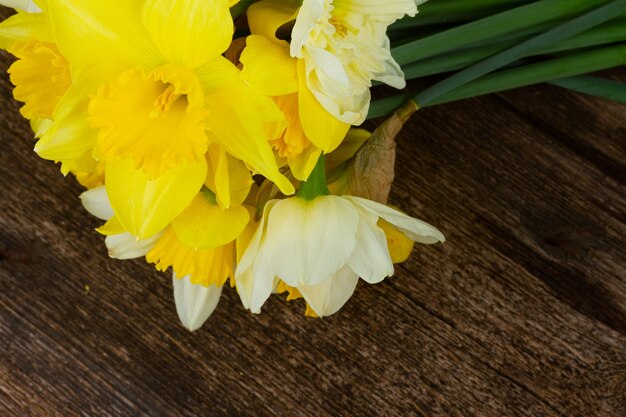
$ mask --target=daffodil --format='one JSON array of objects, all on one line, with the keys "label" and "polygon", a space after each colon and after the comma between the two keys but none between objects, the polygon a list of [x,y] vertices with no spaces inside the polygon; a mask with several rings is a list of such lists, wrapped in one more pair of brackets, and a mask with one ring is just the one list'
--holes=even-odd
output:
[{"label": "daffodil", "polygon": [[286,194],[293,192],[293,185],[280,172],[268,140],[277,136],[284,128],[284,116],[271,100],[255,92],[240,80],[238,69],[221,55],[231,42],[234,27],[226,0],[154,0],[117,2],[115,7],[95,0],[62,1],[49,0],[46,9],[59,50],[71,64],[73,85],[60,102],[52,118],[54,123],[42,136],[36,149],[45,158],[64,161],[76,161],[88,152],[104,164],[107,191],[119,223],[134,236],[146,238],[160,231],[185,209],[196,196],[207,177],[207,152],[211,143],[217,143],[229,154],[244,161],[252,169],[273,181]]},{"label": "daffodil", "polygon": [[[24,103],[19,112],[30,121],[36,137],[42,138],[54,124],[53,119],[57,107],[72,86],[71,65],[57,48],[48,18],[34,2],[26,1],[2,3],[17,8],[19,12],[0,23],[0,47],[12,53],[17,59],[8,70],[11,81],[15,86],[13,93],[15,99]],[[93,158],[90,152],[84,150],[82,146],[76,148],[69,159],[66,154],[58,153],[56,148],[45,141],[38,142],[37,149],[42,157],[62,162],[61,170],[65,174],[72,172],[81,184],[89,189],[104,184],[104,167]],[[73,143],[80,143],[83,136],[75,134]],[[62,110],[56,116],[63,115]]]},{"label": "daffodil", "polygon": [[0,2],[6,6],[13,7],[21,11],[0,23],[0,48],[7,50],[17,58],[16,62],[12,64],[8,71],[12,82],[15,86],[14,93],[15,99],[25,103],[21,110],[22,115],[30,120],[50,119],[60,99],[67,91],[71,84],[70,66],[65,58],[59,51],[53,39],[52,31],[46,16],[41,11],[37,5],[31,1]]},{"label": "daffodil", "polygon": [[[121,260],[139,258],[145,256],[153,247],[162,234],[159,233],[146,239],[138,239],[133,235],[122,229],[118,228],[117,230],[109,230],[105,239],[105,244],[108,250],[108,254],[112,258]],[[99,219],[109,222],[113,219],[115,215],[104,186],[98,186],[82,193],[80,199],[83,206],[88,212]]]},{"label": "daffodil", "polygon": [[157,270],[164,271],[172,267],[174,294],[177,311],[182,324],[191,331],[198,329],[215,309],[224,285],[229,278],[233,279],[235,260],[235,241],[248,225],[249,210],[239,205],[224,210],[219,207],[212,192],[206,189],[196,197],[188,207],[163,231],[145,239],[139,239],[123,229],[117,220],[105,187],[100,186],[80,194],[83,205],[92,215],[108,222],[99,231],[107,236],[105,241],[110,257],[118,259],[130,259],[145,256],[147,261],[155,264]]},{"label": "daffodil", "polygon": [[278,279],[299,291],[315,314],[321,317],[333,314],[351,297],[359,277],[369,283],[376,283],[393,274],[394,270],[385,232],[378,224],[383,220],[394,226],[415,242],[430,244],[445,241],[444,236],[433,226],[381,204],[358,197],[329,195],[325,185],[323,162],[318,164],[309,180],[301,186],[297,196],[281,200],[272,200],[266,205],[257,229],[239,263],[235,274],[237,288],[244,306],[256,314],[276,286]]},{"label": "daffodil", "polygon": [[263,0],[250,7],[248,12],[251,30],[255,33],[263,33],[266,37],[283,36],[288,22],[295,20],[290,36],[290,55],[304,60],[304,73],[308,87],[322,106],[337,119],[347,124],[360,124],[365,120],[369,107],[371,82],[376,80],[400,89],[405,87],[404,74],[391,55],[390,44],[386,31],[391,23],[405,15],[414,16],[417,12],[417,5],[424,2],[420,0],[398,0],[387,2],[352,0],[302,0],[300,8],[293,0]]},{"label": "daffodil", "polygon": [[349,128],[349,124],[339,121],[322,107],[307,86],[303,60],[290,57],[288,43],[275,37],[270,39],[262,35],[254,34],[246,38],[246,45],[240,59],[243,65],[242,78],[259,92],[273,98],[286,117],[287,125],[283,133],[271,142],[279,155],[287,160],[292,173],[298,180],[306,180],[322,152],[331,152],[340,144]]}]

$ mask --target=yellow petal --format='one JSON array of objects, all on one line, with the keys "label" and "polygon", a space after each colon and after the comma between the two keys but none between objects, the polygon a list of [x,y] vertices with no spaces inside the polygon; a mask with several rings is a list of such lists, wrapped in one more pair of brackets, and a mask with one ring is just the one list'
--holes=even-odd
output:
[{"label": "yellow petal", "polygon": [[371,135],[371,133],[365,129],[355,128],[351,128],[347,133],[340,145],[332,152],[326,156],[325,162],[327,171],[331,172],[341,165],[353,158],[356,153]]},{"label": "yellow petal", "polygon": [[323,108],[309,89],[307,85],[304,60],[298,60],[298,70],[300,87],[299,90],[299,105],[300,119],[306,136],[311,142],[326,153],[333,151],[341,142],[351,126],[338,120]]},{"label": "yellow petal", "polygon": [[280,96],[297,92],[298,86],[297,59],[291,58],[289,54],[289,46],[288,42],[275,43],[260,35],[251,35],[246,38],[246,46],[240,58],[243,65],[241,78],[262,94],[269,96]]},{"label": "yellow petal", "polygon": [[250,218],[247,209],[242,206],[236,206],[221,210],[215,199],[215,195],[210,191],[206,189],[198,194],[191,203],[177,218],[172,221],[172,226],[177,236],[183,244],[195,248],[206,249],[224,245],[235,240],[240,235]]},{"label": "yellow petal", "polygon": [[99,0],[48,0],[48,13],[55,38],[59,48],[65,57],[71,62],[77,74],[99,62],[108,61],[140,65],[149,68],[154,68],[166,62],[150,38],[140,19],[142,0],[132,0],[116,2],[114,8],[110,2]]},{"label": "yellow petal", "polygon": [[97,92],[100,85],[115,77],[122,68],[111,63],[105,63],[93,67],[83,73],[72,85],[59,102],[52,117],[54,122],[41,136],[34,149],[42,158],[67,163],[80,158],[87,152],[91,152],[96,143],[97,131],[90,127],[87,122],[87,113],[89,97]]},{"label": "yellow petal", "polygon": [[300,120],[298,102],[298,94],[297,93],[276,97],[274,97],[274,101],[278,106],[284,115],[287,122],[287,127],[280,137],[271,142],[280,157],[289,158],[293,157],[303,152],[303,150],[309,146],[310,142],[305,135]]},{"label": "yellow petal", "polygon": [[143,172],[134,168],[131,160],[107,162],[105,170],[106,189],[112,206],[124,229],[130,233],[140,238],[147,238],[159,232],[163,229],[188,206],[200,189],[206,177],[206,162],[204,159],[168,170],[156,179],[149,180]]},{"label": "yellow petal", "polygon": [[249,26],[252,33],[262,35],[267,38],[278,42],[280,40],[276,37],[276,33],[279,28],[289,22],[296,19],[298,10],[298,2],[294,1],[272,0],[263,0],[252,4],[248,9],[247,13]]},{"label": "yellow petal", "polygon": [[209,110],[208,127],[228,153],[245,162],[252,168],[276,184],[282,192],[288,195],[294,193],[294,188],[290,181],[279,172],[278,166],[268,140],[277,137],[285,126],[283,115],[272,101],[268,98],[249,91],[247,94],[215,94],[207,97],[207,109]]},{"label": "yellow petal", "polygon": [[81,158],[63,163],[62,172],[65,170],[71,171],[75,176],[78,182],[86,188],[91,189],[99,186],[104,185],[104,163],[94,160],[90,152],[88,150]]},{"label": "yellow petal", "polygon": [[209,147],[207,154],[208,169],[205,184],[209,189],[215,193],[218,204],[223,208],[227,208],[232,205],[241,205],[249,195],[251,187],[254,182],[250,172],[244,163],[240,160],[233,157],[226,153],[223,147],[216,143],[212,143]]},{"label": "yellow petal", "polygon": [[0,49],[9,50],[12,54],[12,47],[16,42],[34,40],[45,42],[53,42],[54,38],[46,15],[39,13],[18,13],[10,17],[0,23]]},{"label": "yellow petal", "polygon": [[115,216],[109,219],[104,225],[96,229],[101,235],[109,236],[121,234],[126,232],[125,228],[121,224],[118,218]]},{"label": "yellow petal", "polygon": [[247,207],[250,218],[251,219],[242,232],[237,238],[235,243],[236,249],[236,260],[238,264],[244,253],[250,244],[254,235],[257,230],[258,224],[254,217],[254,209],[250,207]]},{"label": "yellow petal", "polygon": [[234,243],[209,249],[197,249],[186,245],[179,240],[173,228],[169,227],[146,256],[146,260],[150,263],[155,263],[157,270],[164,271],[171,266],[177,276],[190,276],[191,283],[206,286],[210,285],[223,286],[229,276],[233,276],[234,264]]},{"label": "yellow petal", "polygon": [[149,178],[155,178],[167,170],[186,163],[203,159],[207,146],[204,121],[207,112],[202,108],[204,96],[201,86],[196,76],[190,71],[174,65],[166,65],[148,74],[137,68],[125,72],[116,80],[100,89],[97,95],[92,98],[89,107],[89,121],[92,126],[100,129],[98,137],[97,158],[108,161],[115,160],[132,159],[136,168],[144,171]]},{"label": "yellow petal", "polygon": [[204,89],[206,95],[216,94],[241,93],[246,91],[246,86],[241,79],[239,69],[231,62],[222,56],[218,56],[210,60],[195,70],[196,73]]},{"label": "yellow petal", "polygon": [[314,168],[322,152],[322,150],[312,145],[306,148],[303,152],[288,161],[291,171],[295,178],[301,181],[306,181]]},{"label": "yellow petal", "polygon": [[414,242],[390,223],[380,218],[377,224],[385,233],[387,240],[387,244],[390,256],[393,263],[401,263],[406,261],[409,257],[414,246]]},{"label": "yellow petal", "polygon": [[227,0],[146,0],[143,7],[142,20],[155,43],[166,58],[171,62],[193,69],[218,56],[228,48],[232,39],[234,28]]},{"label": "yellow petal", "polygon": [[287,285],[284,281],[280,280],[279,281],[275,289],[275,293],[280,294],[287,292],[288,293],[286,299],[287,301],[291,301],[296,300],[302,298],[302,295],[298,289],[298,288]]},{"label": "yellow petal", "polygon": [[11,52],[19,58],[8,70],[12,83],[16,86],[13,93],[16,100],[26,103],[20,110],[21,114],[27,119],[42,118],[51,118],[54,111],[59,101],[69,88],[71,83],[70,66],[53,43],[34,41],[15,44]]}]

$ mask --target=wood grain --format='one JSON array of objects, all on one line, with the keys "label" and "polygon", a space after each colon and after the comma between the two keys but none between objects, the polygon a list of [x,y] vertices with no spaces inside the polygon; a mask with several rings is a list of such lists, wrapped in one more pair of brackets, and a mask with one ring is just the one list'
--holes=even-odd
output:
[{"label": "wood grain", "polygon": [[[390,198],[395,205],[438,226],[448,236],[446,245],[417,247],[409,262],[397,268],[395,277],[375,286],[360,284],[354,296],[341,312],[322,321],[303,317],[303,304],[273,297],[259,317],[243,310],[234,291],[226,291],[215,313],[200,331],[190,334],[179,325],[174,308],[169,274],[159,274],[142,260],[119,262],[107,258],[96,220],[83,211],[77,198],[82,188],[71,178],[63,178],[55,165],[37,157],[28,124],[19,115],[6,72],[12,58],[0,54],[0,177],[2,181],[0,204],[0,416],[421,416],[499,416],[626,417],[626,107],[544,85],[419,111],[400,134],[396,181]],[[624,78],[623,68],[611,74]]]}]

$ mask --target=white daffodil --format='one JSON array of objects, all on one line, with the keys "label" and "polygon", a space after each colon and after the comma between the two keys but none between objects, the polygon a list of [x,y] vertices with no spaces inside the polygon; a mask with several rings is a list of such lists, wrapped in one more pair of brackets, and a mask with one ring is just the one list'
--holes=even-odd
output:
[{"label": "white daffodil", "polygon": [[386,1],[364,0],[304,0],[298,12],[295,24],[293,28],[290,49],[291,56],[305,59],[307,81],[310,89],[324,108],[342,122],[355,125],[364,122],[369,108],[371,80],[377,80],[399,89],[404,88],[406,84],[402,70],[391,55],[389,38],[386,33],[388,25],[405,15],[414,16],[417,12],[417,5],[423,3],[423,0],[398,0]]},{"label": "white daffodil", "polygon": [[430,244],[445,241],[444,236],[433,226],[376,202],[358,197],[328,195],[323,174],[323,164],[318,163],[308,181],[301,186],[298,196],[281,200],[272,200],[266,205],[260,222],[237,267],[235,274],[237,289],[244,306],[257,314],[280,278],[288,286],[297,289],[318,316],[328,316],[339,310],[352,295],[359,277],[369,283],[374,284],[393,274],[394,270],[385,233],[378,224],[381,218],[393,225],[415,242]]},{"label": "white daffodil", "polygon": [[0,0],[0,5],[12,8],[30,13],[38,13],[42,10],[31,0]]}]

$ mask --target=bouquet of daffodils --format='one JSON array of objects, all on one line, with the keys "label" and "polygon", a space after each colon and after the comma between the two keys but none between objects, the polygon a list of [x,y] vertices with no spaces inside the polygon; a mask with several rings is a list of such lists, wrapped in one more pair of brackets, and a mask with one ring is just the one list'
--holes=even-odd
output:
[{"label": "bouquet of daffodils", "polygon": [[[245,308],[257,314],[272,293],[287,293],[287,300],[305,298],[307,316],[320,317],[336,313],[352,296],[359,278],[373,285],[394,274],[394,263],[406,261],[415,243],[431,244],[444,241],[444,235],[434,227],[386,205],[393,176],[395,136],[411,114],[423,107],[540,82],[553,82],[564,87],[624,101],[624,85],[582,74],[623,64],[626,56],[626,0],[606,1],[432,0],[422,6],[423,0],[120,0],[113,3],[93,0],[0,0],[17,12],[0,24],[0,46],[18,58],[9,69],[15,95],[38,140],[34,150],[43,158],[60,163],[62,174],[72,173],[87,190],[80,197],[85,208],[104,223],[99,228],[112,259],[144,258],[161,271],[172,270],[176,308],[182,324],[192,331],[200,327],[215,309],[226,282],[235,288]],[[371,87],[379,82],[404,91],[399,95],[371,102]],[[405,79],[438,75],[425,91],[407,92]],[[392,114],[372,133],[356,127],[367,119]]]}]

